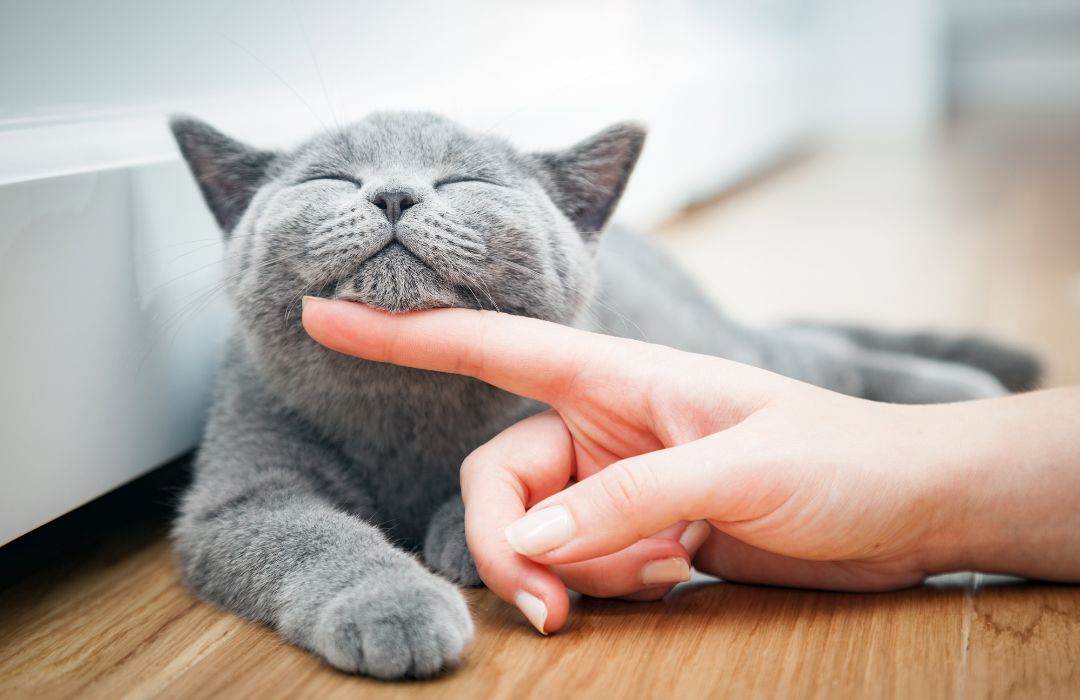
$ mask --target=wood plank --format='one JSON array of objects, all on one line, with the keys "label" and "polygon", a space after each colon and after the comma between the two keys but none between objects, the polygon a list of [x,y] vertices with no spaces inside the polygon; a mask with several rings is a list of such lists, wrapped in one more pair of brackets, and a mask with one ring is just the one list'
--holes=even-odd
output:
[{"label": "wood plank", "polygon": [[43,589],[37,579],[8,594],[0,606],[0,697],[133,697],[329,697],[360,694],[366,697],[614,697],[697,696],[722,693],[764,697],[857,695],[938,696],[948,694],[959,668],[966,586],[928,587],[884,595],[849,595],[761,588],[711,582],[686,584],[663,603],[644,604],[578,599],[569,630],[546,638],[536,635],[517,612],[486,591],[469,592],[478,627],[477,639],[462,669],[430,683],[387,683],[340,674],[305,653],[281,642],[272,631],[195,600],[177,581],[167,540],[157,539],[117,559],[107,556],[94,559]]},{"label": "wood plank", "polygon": [[1030,584],[994,577],[992,582],[978,585],[974,598],[973,614],[962,683],[965,698],[1063,698],[1080,696],[1080,587]]}]

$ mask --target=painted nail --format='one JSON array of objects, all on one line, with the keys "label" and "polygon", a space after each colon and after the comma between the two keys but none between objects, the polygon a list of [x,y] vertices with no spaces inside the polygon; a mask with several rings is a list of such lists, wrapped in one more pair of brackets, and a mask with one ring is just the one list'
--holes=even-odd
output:
[{"label": "painted nail", "polygon": [[574,527],[569,511],[564,506],[553,506],[527,515],[507,527],[505,531],[505,537],[514,550],[525,556],[534,556],[551,550],[566,543],[572,538]]},{"label": "painted nail", "polygon": [[690,567],[684,559],[676,557],[651,561],[644,565],[641,570],[641,580],[644,585],[651,585],[675,583],[686,581],[690,579]]},{"label": "painted nail", "polygon": [[515,604],[534,627],[543,635],[547,635],[544,628],[548,614],[546,607],[540,599],[533,595],[525,591],[518,591],[514,596],[514,600]]},{"label": "painted nail", "polygon": [[705,521],[695,521],[689,525],[679,539],[679,542],[692,557],[704,543],[711,532],[711,526]]}]

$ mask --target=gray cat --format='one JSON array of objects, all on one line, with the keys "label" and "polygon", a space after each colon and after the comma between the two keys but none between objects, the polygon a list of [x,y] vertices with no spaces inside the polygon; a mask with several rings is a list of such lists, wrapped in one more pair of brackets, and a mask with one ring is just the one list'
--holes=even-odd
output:
[{"label": "gray cat", "polygon": [[190,118],[173,119],[172,132],[227,240],[227,287],[238,317],[191,487],[184,497],[174,535],[185,581],[203,598],[277,629],[288,641],[310,650],[341,670],[388,678],[430,676],[458,662],[474,631],[466,605],[455,584],[478,585],[478,577],[464,541],[457,468],[471,450],[539,406],[470,379],[366,362],[329,351],[308,339],[299,322],[301,296],[308,294],[359,301],[394,312],[445,306],[494,309],[620,334],[747,362],[847,393],[883,401],[936,402],[1004,394],[1003,384],[977,363],[1027,375],[1003,377],[1013,386],[1033,379],[1024,355],[986,344],[965,356],[964,341],[941,341],[924,354],[951,355],[970,364],[951,364],[905,352],[904,339],[807,326],[765,331],[746,329],[725,318],[671,262],[643,239],[617,230],[600,237],[642,148],[645,132],[635,125],[616,125],[563,152],[529,154],[433,114],[379,113],[338,131],[320,135],[288,153],[249,148]]}]

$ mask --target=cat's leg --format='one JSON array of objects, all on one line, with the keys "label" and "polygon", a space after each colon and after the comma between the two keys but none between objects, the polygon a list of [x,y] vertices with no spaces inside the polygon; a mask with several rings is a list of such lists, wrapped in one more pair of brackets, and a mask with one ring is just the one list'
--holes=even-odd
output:
[{"label": "cat's leg", "polygon": [[445,503],[437,510],[428,527],[423,550],[424,559],[431,568],[455,582],[465,586],[479,586],[483,585],[466,542],[464,526],[464,506],[460,496],[456,495]]},{"label": "cat's leg", "polygon": [[875,350],[904,355],[914,355],[945,362],[969,365],[990,373],[1010,391],[1022,391],[1034,388],[1038,383],[1042,370],[1040,360],[1030,352],[974,335],[948,335],[929,332],[893,333],[854,326],[810,324],[806,323],[795,327],[824,329],[840,334],[864,349]]},{"label": "cat's leg", "polygon": [[824,330],[801,327],[786,329],[763,336],[762,351],[762,366],[782,374],[840,392],[873,400],[896,403],[938,403],[995,397],[1009,392],[991,374],[967,365],[937,361],[912,355],[867,350],[843,335]]},{"label": "cat's leg", "polygon": [[862,396],[872,400],[896,403],[923,404],[961,401],[997,397],[1009,392],[992,374],[968,365],[936,361],[920,357],[875,351],[862,351],[855,354],[853,359],[862,379]]},{"label": "cat's leg", "polygon": [[200,596],[251,619],[271,624],[287,640],[314,652],[341,670],[388,678],[430,676],[457,662],[474,632],[463,596],[452,584],[427,570],[417,559],[393,546],[379,529],[344,507],[331,478],[345,466],[331,463],[337,456],[308,439],[291,435],[287,426],[254,425],[259,421],[249,414],[229,421],[214,421],[200,457],[195,483],[184,497],[174,536],[185,580]]}]

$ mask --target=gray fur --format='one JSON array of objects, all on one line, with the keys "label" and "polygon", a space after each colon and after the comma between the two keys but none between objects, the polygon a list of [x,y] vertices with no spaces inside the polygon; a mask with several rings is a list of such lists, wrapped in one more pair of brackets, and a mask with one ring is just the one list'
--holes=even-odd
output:
[{"label": "gray fur", "polygon": [[444,503],[435,513],[430,521],[423,549],[423,558],[436,572],[461,585],[473,587],[483,585],[466,543],[464,525],[464,504],[460,498],[453,498]]},{"label": "gray fur", "polygon": [[941,335],[930,332],[894,334],[873,329],[850,326],[811,324],[815,327],[822,328],[845,335],[862,348],[923,357],[953,363],[965,364],[989,372],[1010,391],[1016,392],[1032,390],[1038,386],[1042,371],[1041,363],[1037,357],[1027,351],[971,335]]},{"label": "gray fur", "polygon": [[[184,496],[174,535],[185,581],[202,597],[272,627],[342,670],[388,678],[429,676],[458,662],[474,631],[462,597],[448,579],[472,586],[479,581],[464,541],[457,468],[472,449],[539,406],[470,379],[366,362],[326,350],[309,339],[299,321],[302,294],[351,299],[396,312],[437,306],[488,307],[742,360],[848,393],[884,400],[943,401],[999,394],[1004,390],[991,376],[967,367],[865,350],[843,335],[820,330],[751,331],[726,319],[671,262],[641,238],[617,231],[597,241],[640,151],[644,132],[633,125],[618,125],[565,152],[531,155],[431,114],[379,113],[337,132],[320,135],[287,154],[253,150],[192,119],[174,119],[173,131],[227,239],[227,288],[238,317],[190,491]],[[404,192],[413,203],[393,227],[374,202],[385,191]]]}]

